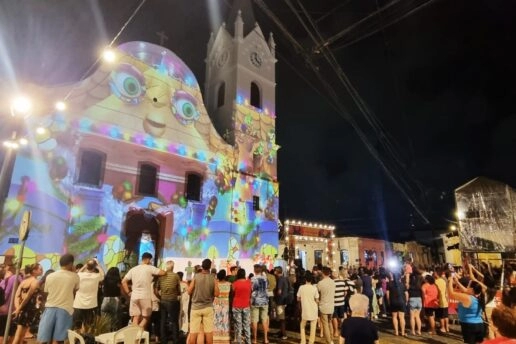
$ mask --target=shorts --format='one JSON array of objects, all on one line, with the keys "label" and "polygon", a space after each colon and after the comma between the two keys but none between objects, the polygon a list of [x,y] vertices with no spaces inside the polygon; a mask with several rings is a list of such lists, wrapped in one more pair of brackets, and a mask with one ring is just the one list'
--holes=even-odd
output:
[{"label": "shorts", "polygon": [[425,307],[424,310],[425,316],[430,317],[436,316],[435,315],[436,311],[437,313],[438,308],[431,308]]},{"label": "shorts", "polygon": [[345,314],[345,306],[343,305],[341,306],[335,306],[334,309],[333,318],[338,318],[343,319]]},{"label": "shorts", "polygon": [[97,308],[87,309],[80,309],[74,308],[73,319],[73,324],[74,328],[81,328],[83,324],[92,324],[95,318]]},{"label": "shorts", "polygon": [[404,313],[406,308],[404,304],[391,304],[389,308],[389,309],[391,313],[400,312]]},{"label": "shorts", "polygon": [[286,305],[276,305],[276,320],[285,320],[285,311]]},{"label": "shorts", "polygon": [[65,310],[60,308],[54,307],[47,307],[44,311],[41,318],[38,331],[37,338],[38,342],[44,342],[48,343],[52,341],[65,341],[68,337],[68,331],[72,326],[72,315]]},{"label": "shorts", "polygon": [[438,308],[436,311],[436,318],[441,319],[449,318],[448,317],[448,308]]},{"label": "shorts", "polygon": [[411,311],[416,310],[421,310],[422,308],[422,299],[419,297],[410,297],[409,300],[409,308]]},{"label": "shorts", "polygon": [[214,326],[214,311],[212,306],[197,310],[190,310],[190,333],[199,333],[201,330],[201,323],[203,326],[203,333],[212,333]]},{"label": "shorts", "polygon": [[[7,315],[0,315],[0,336],[3,336],[5,332],[5,330],[7,319]],[[9,333],[10,336],[14,336],[14,335],[16,331],[16,326],[15,322],[11,321]]]},{"label": "shorts", "polygon": [[251,306],[251,319],[252,323],[258,323],[259,319],[262,323],[269,319],[268,318],[268,305],[263,305],[265,306]]},{"label": "shorts", "polygon": [[484,323],[478,323],[474,324],[470,323],[465,323],[461,322],[460,325],[464,343],[480,343],[483,341],[485,332],[484,327]]},{"label": "shorts", "polygon": [[129,312],[130,316],[137,316],[150,317],[152,313],[152,304],[151,299],[137,299],[135,300],[131,299],[130,302]]}]

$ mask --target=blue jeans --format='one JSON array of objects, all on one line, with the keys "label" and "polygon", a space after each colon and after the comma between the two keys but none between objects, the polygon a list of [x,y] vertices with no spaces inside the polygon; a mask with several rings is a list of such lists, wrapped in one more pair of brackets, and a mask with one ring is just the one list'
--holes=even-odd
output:
[{"label": "blue jeans", "polygon": [[178,343],[179,331],[179,320],[180,304],[178,300],[174,301],[170,301],[160,300],[160,317],[161,315],[160,324],[160,332],[161,334],[160,341],[166,344],[168,339],[167,332],[167,325],[169,321],[171,325],[171,338],[174,343]]},{"label": "blue jeans", "polygon": [[[234,328],[236,339],[235,343],[239,344],[243,343],[247,344],[251,343],[251,322],[250,307],[246,308],[233,308],[232,312],[234,321]],[[242,331],[245,339],[242,343]]]}]

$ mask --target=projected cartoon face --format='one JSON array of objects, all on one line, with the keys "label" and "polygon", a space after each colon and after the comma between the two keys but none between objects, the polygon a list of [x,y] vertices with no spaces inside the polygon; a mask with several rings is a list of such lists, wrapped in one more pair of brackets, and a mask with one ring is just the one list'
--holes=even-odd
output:
[{"label": "projected cartoon face", "polygon": [[131,65],[126,63],[122,63],[111,73],[110,86],[112,91],[118,98],[127,103],[132,104],[138,104],[142,99],[146,92],[145,80],[142,74],[138,69]]},{"label": "projected cartoon face", "polygon": [[174,94],[171,100],[172,107],[172,111],[176,118],[180,123],[184,125],[188,125],[199,119],[200,114],[197,108],[197,100],[190,94],[181,90],[177,90]]},{"label": "projected cartoon face", "polygon": [[162,137],[165,132],[166,128],[165,119],[162,113],[156,112],[151,112],[146,115],[146,117],[143,122],[143,127],[146,133],[154,137]]}]

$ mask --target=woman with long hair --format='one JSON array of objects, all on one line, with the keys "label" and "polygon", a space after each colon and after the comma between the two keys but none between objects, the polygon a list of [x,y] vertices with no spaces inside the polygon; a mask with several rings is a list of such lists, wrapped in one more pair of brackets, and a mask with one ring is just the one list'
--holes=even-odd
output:
[{"label": "woman with long hair", "polygon": [[219,295],[215,298],[213,303],[214,309],[214,320],[213,343],[222,344],[230,344],[230,332],[229,309],[229,296],[231,289],[231,283],[226,280],[226,270],[220,270],[216,276],[218,281]]},{"label": "woman with long hair", "polygon": [[434,335],[436,334],[435,325],[435,314],[439,307],[438,293],[439,293],[437,286],[435,284],[435,278],[431,275],[426,275],[424,279],[425,282],[422,286],[422,299],[424,311],[428,321],[428,330],[429,334]]},{"label": "woman with long hair", "polygon": [[39,282],[36,278],[42,275],[43,270],[40,264],[36,263],[31,265],[26,266],[25,271],[26,278],[20,284],[16,292],[14,302],[15,310],[12,317],[16,318],[17,326],[16,332],[12,344],[19,344],[23,342],[26,332],[30,327],[39,323],[41,313],[41,309],[39,306]]},{"label": "woman with long hair", "polygon": [[[485,311],[485,296],[481,286],[477,281],[472,281],[470,284],[471,291],[461,285],[460,284],[455,276],[452,276],[452,278],[448,279],[448,293],[449,297],[458,301],[458,317],[460,322],[462,333],[464,343],[471,344],[482,343],[485,335],[483,314]],[[456,291],[454,288],[454,283],[461,288],[462,292]]]},{"label": "woman with long hair", "polygon": [[418,268],[414,266],[413,271],[409,278],[409,287],[408,291],[409,297],[410,324],[411,330],[411,335],[421,335],[421,329],[422,325],[421,322],[420,313],[422,309],[422,289],[423,279],[420,272]]},{"label": "woman with long hair", "polygon": [[121,290],[121,279],[119,269],[116,267],[112,267],[108,269],[108,270],[104,278],[103,285],[103,293],[104,297],[101,306],[101,313],[110,317],[112,321],[112,331],[119,329],[118,318],[118,314],[120,302]]},{"label": "woman with long hair", "polygon": [[404,285],[401,281],[400,275],[391,272],[386,294],[386,298],[389,304],[390,311],[392,316],[392,321],[394,329],[394,333],[397,337],[400,331],[402,336],[406,336],[405,329],[405,308],[408,301],[408,293]]}]

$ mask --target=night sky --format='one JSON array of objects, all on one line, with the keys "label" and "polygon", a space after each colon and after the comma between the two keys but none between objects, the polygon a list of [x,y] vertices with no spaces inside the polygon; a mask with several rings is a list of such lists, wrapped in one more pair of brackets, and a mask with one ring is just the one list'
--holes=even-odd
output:
[{"label": "night sky", "polygon": [[[200,85],[204,84],[204,60],[210,31],[217,29],[223,19],[232,17],[237,7],[244,9],[244,21],[258,21],[265,35],[272,31],[277,44],[277,141],[282,147],[279,152],[280,217],[335,224],[340,235],[356,234],[398,240],[421,239],[445,230],[453,219],[453,189],[480,175],[516,186],[515,159],[516,133],[516,2],[496,0],[382,0],[284,0],[264,1],[266,5],[299,44],[297,50],[270,17],[253,1],[169,0],[149,0],[118,39],[116,43],[137,40],[160,43],[156,32],[163,31],[169,37],[164,45],[183,59],[196,75]],[[37,0],[1,0],[0,5],[0,82],[7,83],[13,75],[19,80],[48,84],[57,84],[77,81],[96,59],[102,49],[115,35],[140,1],[130,0],[85,1]],[[366,105],[381,131],[374,131],[338,79],[335,69],[330,68],[322,54],[330,51]],[[305,21],[300,4],[305,8],[324,40],[369,16],[368,21],[351,29],[321,52],[289,7],[290,2]],[[426,224],[388,177],[349,123],[348,116],[354,121],[368,142],[430,223]],[[313,66],[332,88],[345,113],[335,111],[335,102],[314,73]],[[391,25],[386,25],[413,9],[413,13]],[[370,14],[386,6],[379,16]]]}]

